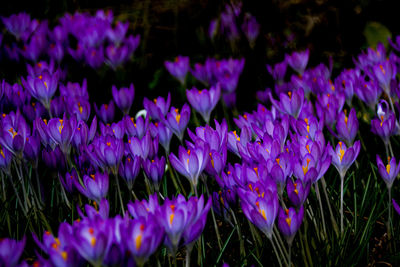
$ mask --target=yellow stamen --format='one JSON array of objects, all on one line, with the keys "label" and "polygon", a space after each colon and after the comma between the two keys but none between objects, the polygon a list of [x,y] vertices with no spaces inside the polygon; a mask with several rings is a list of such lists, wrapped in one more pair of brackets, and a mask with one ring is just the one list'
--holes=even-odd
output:
[{"label": "yellow stamen", "polygon": [[172,213],[171,215],[170,213],[170,218],[169,219],[170,225],[172,225],[174,217],[174,213]]},{"label": "yellow stamen", "polygon": [[59,120],[60,124],[60,125],[58,129],[60,134],[61,134],[63,127],[63,120],[61,119]]},{"label": "yellow stamen", "polygon": [[142,242],[142,234],[139,234],[135,239],[136,246],[136,250],[139,250],[141,246]]},{"label": "yellow stamen", "polygon": [[383,74],[384,76],[386,72],[385,71],[385,70],[381,64],[379,66]]},{"label": "yellow stamen", "polygon": [[235,137],[237,140],[238,141],[240,141],[240,137],[238,136],[237,135],[236,131],[233,131],[233,133]]},{"label": "yellow stamen", "polygon": [[61,252],[61,255],[64,261],[66,261],[68,257],[68,255],[66,251],[62,251],[64,252]]},{"label": "yellow stamen", "polygon": [[291,218],[286,218],[285,220],[289,227],[291,226]]},{"label": "yellow stamen", "polygon": [[308,172],[309,162],[310,164],[310,160],[308,157],[306,160],[306,166],[302,166],[303,171],[304,175]]},{"label": "yellow stamen", "polygon": [[94,247],[96,243],[96,238],[94,237],[92,237],[90,242],[92,247]]},{"label": "yellow stamen", "polygon": [[345,153],[345,152],[342,148],[342,142],[339,142],[340,149],[339,150],[339,154],[338,155],[340,159],[341,162],[343,158],[343,157]]},{"label": "yellow stamen", "polygon": [[388,164],[386,166],[386,170],[389,175],[390,172],[390,167],[391,169],[390,162],[390,157],[388,157]]},{"label": "yellow stamen", "polygon": [[257,166],[256,168],[255,166],[254,170],[258,178],[259,175]]}]

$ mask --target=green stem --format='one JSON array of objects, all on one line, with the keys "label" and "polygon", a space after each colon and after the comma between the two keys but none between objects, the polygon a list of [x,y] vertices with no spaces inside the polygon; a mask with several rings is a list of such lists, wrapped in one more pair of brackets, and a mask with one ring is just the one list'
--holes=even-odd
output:
[{"label": "green stem", "polygon": [[341,187],[340,204],[340,210],[341,222],[341,226],[340,228],[342,237],[344,232],[343,219],[344,215],[343,214],[343,201],[344,191],[343,193],[344,189],[344,179],[345,175],[344,174],[342,175],[341,173],[340,177],[341,181]]},{"label": "green stem", "polygon": [[391,199],[391,187],[388,187],[388,219],[387,226],[388,238],[391,239],[392,233],[391,228],[392,230],[391,225],[392,222],[391,217],[391,212],[392,208]]},{"label": "green stem", "polygon": [[240,242],[240,253],[241,257],[246,257],[246,254],[244,244],[244,240],[241,234],[240,226],[235,215],[234,211],[230,208],[229,209],[235,223],[237,226],[237,231]]},{"label": "green stem", "polygon": [[9,177],[10,181],[10,183],[11,183],[15,194],[17,198],[17,202],[18,202],[23,212],[25,217],[27,216],[27,211],[20,198],[17,190],[14,183],[13,184],[12,177],[10,175],[6,175]]},{"label": "green stem", "polygon": [[273,241],[272,237],[270,238],[269,239],[271,243],[275,254],[278,261],[280,267],[282,267],[283,266],[281,260],[280,255],[279,255],[275,245]]},{"label": "green stem", "polygon": [[22,174],[21,164],[18,164],[15,160],[14,162],[17,174],[18,177],[21,183],[22,188],[23,192],[24,200],[25,200],[24,202],[26,210],[32,206],[32,205],[28,197],[26,190],[25,185]]},{"label": "green stem", "polygon": [[[215,216],[213,209],[214,208],[209,209],[211,210],[212,218],[213,218],[213,222],[215,230],[217,237],[218,246],[221,252],[222,249],[221,240],[221,239],[218,228],[216,221]],[[206,191],[209,198],[212,197],[209,192],[207,184],[205,182]]]},{"label": "green stem", "polygon": [[123,215],[125,215],[125,211],[123,202],[122,198],[121,191],[119,183],[119,178],[117,173],[115,171],[114,175],[116,182],[117,188],[117,192],[119,196],[120,203],[122,212],[123,212]]},{"label": "green stem", "polygon": [[277,246],[282,258],[283,258],[285,264],[288,265],[288,261],[286,257],[287,257],[288,253],[284,246],[281,246],[284,244],[280,244],[281,240],[280,241],[279,233],[277,234],[273,233],[272,236],[275,241],[276,245]]},{"label": "green stem", "polygon": [[325,239],[327,235],[326,229],[326,225],[323,211],[322,201],[321,196],[319,190],[318,182],[316,182],[315,185],[315,189],[316,193],[319,203],[320,207],[320,211],[322,220],[324,235],[323,239]]},{"label": "green stem", "polygon": [[322,180],[322,185],[324,194],[328,205],[328,209],[330,213],[330,216],[333,228],[336,234],[336,236],[339,236],[339,231],[338,226],[331,207],[329,198],[328,196],[326,187],[327,187],[324,177],[322,177],[321,182]]}]

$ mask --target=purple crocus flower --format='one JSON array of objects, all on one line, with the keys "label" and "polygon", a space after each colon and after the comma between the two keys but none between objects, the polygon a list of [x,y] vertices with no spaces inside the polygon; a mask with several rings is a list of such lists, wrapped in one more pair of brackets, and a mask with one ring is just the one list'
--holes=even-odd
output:
[{"label": "purple crocus flower", "polygon": [[299,119],[297,120],[294,128],[298,131],[295,131],[302,136],[306,137],[308,139],[315,140],[315,139],[319,133],[321,133],[323,129],[324,123],[323,119],[319,121],[318,120],[315,116],[309,116],[311,117],[306,117],[303,119]]},{"label": "purple crocus flower", "polygon": [[114,29],[110,28],[108,30],[106,34],[107,34],[108,39],[116,45],[119,45],[124,39],[129,27],[129,21],[128,21],[124,23],[120,21],[117,21],[115,25]]},{"label": "purple crocus flower", "polygon": [[109,177],[107,173],[103,173],[97,172],[95,174],[85,175],[83,177],[83,181],[84,187],[76,180],[74,180],[75,187],[77,188],[80,193],[86,196],[86,197],[99,203],[104,198],[105,198],[108,192],[109,184]]},{"label": "purple crocus flower", "polygon": [[111,101],[107,104],[102,104],[99,109],[97,106],[97,104],[94,104],[94,106],[97,117],[99,117],[102,122],[106,124],[109,123],[111,123],[114,119],[115,109],[113,100],[109,100]]},{"label": "purple crocus flower", "polygon": [[147,159],[143,161],[143,168],[147,177],[152,181],[155,187],[156,192],[160,191],[159,190],[159,184],[161,181],[163,177],[165,169],[165,158],[162,156],[161,158],[157,158],[157,157],[151,160]]},{"label": "purple crocus flower", "polygon": [[187,248],[195,241],[199,238],[202,233],[206,223],[207,217],[207,215],[211,207],[212,200],[210,197],[205,205],[204,204],[204,200],[203,195],[198,199],[194,199],[193,201],[196,206],[196,208],[194,212],[193,210],[191,222],[189,223],[183,233],[183,236],[185,244]]},{"label": "purple crocus flower", "polygon": [[134,256],[137,266],[143,266],[148,259],[156,250],[160,244],[164,237],[164,232],[157,222],[157,218],[153,216],[149,216],[148,218],[142,217],[138,218],[134,220],[130,220],[125,230],[127,237],[123,239],[125,245],[128,252]]},{"label": "purple crocus flower", "polygon": [[89,145],[92,141],[96,133],[97,125],[97,117],[95,116],[92,121],[90,128],[89,128],[87,124],[83,121],[82,120],[77,123],[77,127],[73,135],[72,141],[72,145],[76,148],[78,148],[82,145],[86,145],[85,146]]},{"label": "purple crocus flower", "polygon": [[304,209],[302,205],[297,213],[294,208],[291,207],[288,209],[279,208],[278,223],[278,227],[285,237],[290,247],[296,234],[302,223],[304,214]]},{"label": "purple crocus flower", "polygon": [[335,150],[328,144],[328,148],[327,146],[328,152],[332,158],[332,163],[338,171],[340,175],[341,178],[343,179],[348,169],[353,163],[356,159],[360,151],[360,140],[356,141],[352,147],[347,147],[344,143],[340,141],[336,147]]},{"label": "purple crocus flower", "polygon": [[392,79],[395,78],[397,72],[396,67],[396,66],[393,62],[388,59],[384,61],[383,61],[378,64],[377,64],[372,67],[373,73],[377,80],[379,84],[388,95],[390,95],[390,84]]},{"label": "purple crocus flower", "polygon": [[[273,181],[277,184],[279,195],[281,198],[288,177],[291,177],[292,173],[292,164],[291,155],[288,153],[280,153],[275,159],[275,163],[274,161],[272,167],[270,170],[270,175]],[[266,149],[260,149],[262,151]]]},{"label": "purple crocus flower", "polygon": [[53,42],[49,45],[49,49],[48,52],[51,59],[55,61],[59,64],[60,64],[64,56],[64,49],[63,45],[59,42]]},{"label": "purple crocus flower", "polygon": [[152,158],[157,154],[158,150],[158,137],[157,137],[153,140],[149,131],[147,131],[145,135],[140,139],[137,137],[131,137],[128,141],[128,145],[130,153],[135,156],[139,156],[144,160],[148,158]]},{"label": "purple crocus flower", "polygon": [[204,64],[198,63],[196,63],[194,64],[194,68],[190,70],[192,75],[198,80],[206,86],[208,86],[209,85],[211,80],[212,80],[212,71],[211,64],[212,60],[208,58]]},{"label": "purple crocus flower", "polygon": [[74,227],[72,235],[74,238],[72,241],[72,243],[77,252],[86,260],[95,266],[101,265],[110,248],[112,240],[112,228],[109,221],[92,221],[86,220],[80,222]]},{"label": "purple crocus flower", "polygon": [[390,136],[394,135],[396,131],[396,118],[395,114],[391,111],[390,111],[388,107],[388,103],[384,100],[381,100],[378,106],[377,114],[379,118],[372,119],[371,122],[371,131],[375,134],[381,137],[386,146],[387,146],[390,140]]},{"label": "purple crocus flower", "polygon": [[66,108],[68,112],[71,116],[76,116],[77,120],[80,121],[80,120],[87,121],[90,115],[91,107],[90,103],[86,98],[82,97],[78,97],[74,98],[68,97],[66,103]]},{"label": "purple crocus flower", "polygon": [[100,67],[104,62],[104,49],[102,45],[101,47],[97,48],[88,47],[83,51],[86,62],[89,66],[95,69]]},{"label": "purple crocus flower", "polygon": [[44,106],[39,102],[33,102],[29,104],[28,103],[22,107],[22,112],[28,120],[28,121],[32,122],[37,118],[44,117],[47,111],[46,110]]},{"label": "purple crocus flower", "polygon": [[318,95],[316,104],[316,108],[317,114],[321,121],[323,119],[326,125],[332,129],[333,129],[337,118],[337,114],[341,111],[344,105],[345,101],[345,95],[342,93],[331,94],[327,93],[329,94]]},{"label": "purple crocus flower", "polygon": [[47,70],[45,70],[37,77],[28,76],[26,80],[23,77],[21,81],[23,86],[29,91],[31,95],[39,101],[45,106],[48,111],[50,107],[50,100],[55,93],[58,86],[59,73],[50,74]]},{"label": "purple crocus flower", "polygon": [[244,19],[242,26],[242,29],[245,35],[249,42],[251,47],[253,47],[257,37],[258,37],[260,29],[260,26],[255,17],[248,13],[246,13]]},{"label": "purple crocus flower", "polygon": [[92,143],[87,147],[87,151],[92,162],[99,167],[103,169],[110,169],[113,174],[117,175],[119,165],[122,159],[124,152],[124,145],[123,140],[117,138],[113,136],[100,136],[95,138]]},{"label": "purple crocus flower", "polygon": [[66,172],[64,176],[62,176],[59,172],[58,176],[60,181],[63,186],[67,191],[67,192],[72,193],[74,189],[73,185],[74,187],[75,182],[78,182],[78,174],[76,170],[77,169],[72,169],[71,172]]},{"label": "purple crocus flower", "polygon": [[40,23],[36,20],[31,20],[30,15],[24,12],[22,12],[18,14],[14,14],[7,18],[8,17],[2,17],[2,20],[5,26],[10,33],[15,36],[17,40],[22,39],[20,40],[27,41],[31,34],[36,28],[39,24]]},{"label": "purple crocus flower", "polygon": [[382,89],[380,88],[375,80],[366,81],[362,80],[363,81],[358,81],[355,86],[355,92],[359,99],[360,99],[368,105],[371,110],[375,110],[375,108],[376,104],[377,104],[382,92]]},{"label": "purple crocus flower", "polygon": [[23,89],[23,88],[20,84],[16,83],[12,85],[8,84],[4,79],[1,86],[1,89],[4,93],[6,102],[10,105],[15,106],[13,107],[19,108],[25,104],[27,102],[29,102],[31,97],[29,93]]},{"label": "purple crocus flower", "polygon": [[51,61],[49,63],[45,61],[40,61],[36,63],[32,66],[30,64],[26,64],[27,70],[29,76],[36,77],[40,75],[44,70],[47,70],[50,74],[54,74],[55,72],[55,65],[53,60],[49,60]]},{"label": "purple crocus flower", "polygon": [[390,190],[395,179],[399,173],[400,169],[400,164],[396,164],[396,159],[397,158],[393,157],[392,158],[388,157],[388,163],[389,164],[385,165],[384,164],[379,156],[380,155],[376,155],[376,159],[379,173],[386,184],[389,190]]},{"label": "purple crocus flower", "polygon": [[118,107],[125,115],[128,114],[134,99],[134,87],[132,83],[131,83],[129,87],[130,88],[121,88],[119,91],[116,86],[112,85],[112,92],[113,98],[115,102]]},{"label": "purple crocus flower", "polygon": [[8,174],[10,174],[10,169],[12,157],[12,153],[5,147],[0,144],[0,169],[4,171]]},{"label": "purple crocus flower", "polygon": [[150,124],[150,126],[149,128],[152,136],[154,139],[157,135],[161,145],[162,145],[167,154],[169,154],[170,141],[172,137],[172,131],[162,122],[155,122],[154,124]]},{"label": "purple crocus flower", "polygon": [[182,146],[179,147],[179,159],[172,152],[169,157],[171,164],[177,171],[188,179],[193,186],[195,191],[197,190],[198,179],[200,175],[205,168],[208,162],[209,158],[208,153],[209,155],[209,148],[208,144],[201,146],[190,146],[188,150],[187,150]]},{"label": "purple crocus flower", "polygon": [[190,90],[186,90],[186,95],[189,102],[192,107],[198,112],[199,112],[207,124],[209,123],[210,114],[217,104],[220,98],[221,92],[219,85],[217,85],[210,88],[210,90],[198,90],[197,88],[193,88]]},{"label": "purple crocus flower", "polygon": [[125,123],[125,127],[126,133],[128,137],[135,137],[142,138],[146,133],[148,129],[149,123],[149,117],[144,118],[141,116],[137,117],[135,121],[134,117],[126,116],[124,118]]},{"label": "purple crocus flower", "polygon": [[287,63],[284,59],[284,61],[275,64],[273,68],[269,65],[266,65],[268,71],[276,82],[279,83],[283,83],[287,68]]},{"label": "purple crocus flower", "polygon": [[165,123],[174,134],[182,141],[184,133],[185,130],[190,118],[190,107],[189,105],[185,103],[179,113],[179,108],[171,107],[169,114],[168,112],[164,121]]},{"label": "purple crocus flower", "polygon": [[240,157],[239,151],[240,147],[242,148],[246,147],[249,142],[252,138],[251,131],[248,127],[243,127],[241,130],[240,136],[239,137],[236,131],[229,132],[228,135],[227,146],[228,150],[229,150],[235,154]]},{"label": "purple crocus flower", "polygon": [[39,154],[41,146],[41,140],[39,135],[36,130],[32,136],[26,137],[26,140],[23,153],[24,156],[33,166],[35,168],[37,167],[38,163]]},{"label": "purple crocus flower", "polygon": [[128,203],[128,210],[131,216],[136,219],[143,217],[147,219],[150,215],[155,215],[156,212],[159,208],[157,193],[155,193],[149,196],[148,202],[147,200],[135,200],[132,204],[132,202]]},{"label": "purple crocus flower", "polygon": [[190,68],[189,57],[181,56],[180,55],[176,57],[174,61],[165,61],[164,63],[166,68],[170,73],[173,76],[183,85],[185,82],[186,76],[189,69]]},{"label": "purple crocus flower", "polygon": [[343,141],[349,146],[353,143],[358,131],[358,128],[359,124],[357,118],[356,112],[354,108],[352,108],[348,117],[345,109],[344,112],[339,113],[337,121],[336,127],[338,134],[338,138]]},{"label": "purple crocus flower", "polygon": [[307,48],[307,50],[300,52],[294,52],[290,55],[286,55],[285,58],[285,60],[298,74],[303,75],[304,71],[306,68],[309,58],[309,51]]},{"label": "purple crocus flower", "polygon": [[49,146],[46,147],[42,149],[42,158],[45,165],[52,169],[56,170],[61,171],[65,170],[66,166],[66,160],[64,155],[59,146],[56,146],[54,149]]},{"label": "purple crocus flower", "polygon": [[70,145],[74,134],[77,127],[77,122],[75,117],[71,117],[70,119],[67,119],[65,113],[62,119],[58,118],[54,118],[49,120],[47,127],[47,132],[52,141],[56,144],[59,145],[64,155],[68,154],[70,149]]},{"label": "purple crocus flower", "polygon": [[74,239],[72,238],[73,234],[73,227],[67,223],[63,222],[65,223],[61,223],[58,229],[58,236],[56,237],[48,231],[43,232],[42,241],[41,243],[38,238],[35,234],[32,234],[33,239],[43,252],[47,253],[51,264],[57,266],[65,266],[78,265],[82,263],[82,259],[72,244]]},{"label": "purple crocus flower", "polygon": [[103,198],[100,203],[95,202],[94,200],[93,205],[93,206],[86,204],[85,204],[84,208],[86,215],[86,217],[83,212],[80,208],[77,208],[77,211],[80,217],[84,219],[88,218],[91,222],[92,221],[99,219],[101,220],[105,220],[109,218],[109,211],[110,207],[108,202],[107,199]]},{"label": "purple crocus flower", "polygon": [[5,147],[14,154],[20,157],[22,156],[22,152],[24,149],[26,141],[26,138],[30,136],[30,129],[24,118],[18,109],[16,113],[12,112],[8,114],[4,114],[0,119],[0,144]]},{"label": "purple crocus flower", "polygon": [[141,168],[142,159],[138,156],[134,156],[134,157],[127,156],[124,162],[122,162],[119,166],[119,175],[124,179],[128,186],[129,190],[132,190],[134,182]]},{"label": "purple crocus flower", "polygon": [[18,263],[22,254],[24,250],[26,240],[25,237],[20,241],[18,241],[6,238],[0,240],[0,265],[3,266],[11,267],[18,266]]},{"label": "purple crocus flower", "polygon": [[169,109],[171,102],[171,96],[169,92],[166,100],[162,97],[154,98],[153,101],[150,100],[145,97],[143,101],[143,105],[145,109],[149,114],[151,118],[160,121],[162,121],[165,117]]},{"label": "purple crocus flower", "polygon": [[115,72],[119,66],[120,66],[129,59],[130,55],[129,51],[129,47],[126,45],[115,46],[114,44],[111,44],[106,47],[105,53],[106,55],[106,59],[105,61]]},{"label": "purple crocus flower", "polygon": [[[185,238],[186,244],[193,242],[200,234],[196,228],[199,227],[204,227],[205,217],[209,209],[211,204],[210,200],[204,208],[204,200],[202,195],[200,198],[192,197],[186,201],[185,197],[179,194],[178,197],[171,200],[167,198],[156,214],[160,225],[164,228],[166,235],[165,244],[170,250],[173,256],[175,255],[183,235]],[[197,227],[195,225],[198,224]]]},{"label": "purple crocus flower", "polygon": [[304,101],[304,93],[303,89],[300,89],[296,90],[287,92],[287,94],[283,93],[280,93],[280,102],[277,102],[277,101],[273,99],[272,94],[270,94],[270,99],[272,103],[280,112],[288,114],[292,116],[297,119],[302,108]]},{"label": "purple crocus flower", "polygon": [[241,200],[242,209],[247,218],[255,225],[270,239],[272,238],[272,232],[274,224],[275,219],[278,213],[279,204],[278,197],[276,189],[274,190],[270,190],[266,187],[260,181],[255,184],[249,184],[248,188],[251,190],[244,190],[240,188],[238,190],[238,194]]},{"label": "purple crocus flower", "polygon": [[308,195],[310,191],[311,183],[308,183],[304,184],[300,181],[298,180],[294,182],[290,179],[288,179],[287,186],[287,190],[288,196],[292,203],[297,207],[301,207],[307,198]]},{"label": "purple crocus flower", "polygon": [[[216,79],[219,83],[225,95],[229,95],[234,92],[237,86],[239,79],[240,75],[243,70],[245,62],[245,58],[239,59],[228,58],[230,59],[224,59],[214,62],[213,72]],[[234,97],[237,94],[233,94]]]},{"label": "purple crocus flower", "polygon": [[89,100],[89,95],[87,89],[87,82],[86,78],[82,80],[82,85],[81,85],[78,83],[76,83],[68,82],[67,85],[60,84],[59,88],[60,94],[61,96],[68,97],[82,97],[88,100]]}]

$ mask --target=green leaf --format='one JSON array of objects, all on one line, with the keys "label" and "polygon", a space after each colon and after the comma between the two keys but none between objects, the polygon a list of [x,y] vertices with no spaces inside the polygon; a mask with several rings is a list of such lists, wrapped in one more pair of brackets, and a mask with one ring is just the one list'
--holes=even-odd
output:
[{"label": "green leaf", "polygon": [[386,48],[388,45],[388,38],[391,38],[392,34],[391,33],[387,27],[378,22],[368,22],[364,30],[364,35],[366,39],[368,47],[376,47],[379,42],[381,42]]}]

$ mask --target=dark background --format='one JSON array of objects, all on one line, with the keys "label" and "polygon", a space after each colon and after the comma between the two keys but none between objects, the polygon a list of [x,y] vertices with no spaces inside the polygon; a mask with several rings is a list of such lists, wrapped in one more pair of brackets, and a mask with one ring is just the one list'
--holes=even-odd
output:
[{"label": "dark background", "polygon": [[[80,81],[84,77],[88,77],[89,90],[95,92],[93,100],[106,102],[111,96],[111,84],[122,86],[133,82],[137,90],[135,103],[141,105],[143,96],[152,97],[159,95],[166,95],[168,90],[173,93],[179,85],[164,68],[163,60],[171,60],[178,54],[191,56],[191,64],[204,61],[207,56],[220,58],[237,57],[246,57],[246,63],[238,88],[238,110],[249,110],[254,107],[255,92],[272,86],[272,81],[264,64],[273,64],[283,60],[285,53],[310,48],[310,61],[308,66],[314,66],[323,61],[326,65],[330,56],[334,61],[333,76],[337,75],[343,68],[353,67],[353,58],[369,45],[375,44],[365,38],[365,30],[369,31],[370,35],[379,37],[379,31],[387,30],[395,37],[400,31],[400,26],[395,1],[380,0],[313,1],[300,0],[278,1],[243,1],[242,15],[247,11],[255,16],[261,27],[255,47],[251,49],[243,35],[234,51],[223,37],[211,42],[207,35],[210,20],[217,17],[229,1],[184,0],[104,1],[59,1],[41,0],[39,1],[9,1],[2,3],[0,15],[5,16],[23,11],[30,13],[33,18],[48,19],[51,27],[65,12],[86,11],[94,14],[97,9],[111,9],[116,20],[130,20],[130,33],[141,34],[141,42],[133,61],[125,65],[123,69],[116,72],[109,70],[99,73],[90,69],[83,71],[77,67],[70,68],[68,80]],[[0,64],[5,76],[12,77],[10,70],[16,71],[9,65]],[[287,37],[291,33],[295,39],[287,45]],[[372,21],[379,29],[368,27]],[[105,90],[105,94],[95,94],[100,90]],[[182,102],[182,98],[174,102]],[[194,85],[189,82],[188,87]]]}]

